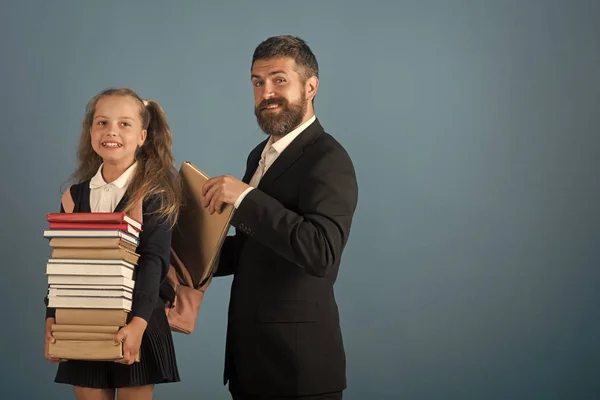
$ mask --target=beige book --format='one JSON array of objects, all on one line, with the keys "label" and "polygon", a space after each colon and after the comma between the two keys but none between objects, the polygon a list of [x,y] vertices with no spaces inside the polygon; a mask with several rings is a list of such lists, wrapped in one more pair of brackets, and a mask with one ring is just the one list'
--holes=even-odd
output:
[{"label": "beige book", "polygon": [[49,229],[43,231],[43,237],[50,239],[55,238],[68,238],[72,237],[83,238],[120,238],[131,243],[133,245],[137,247],[140,239],[133,234],[117,229],[85,230],[87,229]]},{"label": "beige book", "polygon": [[108,333],[113,334],[118,332],[121,326],[99,325],[85,325],[63,324],[54,324],[50,327],[52,332],[85,332]]},{"label": "beige book", "polygon": [[135,280],[120,276],[92,275],[83,275],[76,274],[72,275],[48,275],[48,283],[50,287],[58,287],[59,285],[81,286],[89,285],[92,286],[124,286],[133,290],[135,284]]},{"label": "beige book", "polygon": [[52,334],[56,340],[79,340],[84,341],[109,340],[113,340],[116,333],[87,332],[73,332],[57,331],[53,331]]},{"label": "beige book", "polygon": [[113,340],[57,340],[53,343],[49,343],[49,353],[50,357],[71,360],[115,360],[123,358],[123,348],[122,343],[115,344]]},{"label": "beige book", "polygon": [[113,249],[109,248],[108,249],[98,248],[57,248],[52,251],[51,257],[55,259],[105,259],[124,260],[137,266],[139,259],[139,255],[129,250],[118,248]]},{"label": "beige book", "polygon": [[59,308],[55,310],[55,323],[59,325],[68,325],[119,326],[123,326],[127,323],[128,312],[121,310],[97,309],[82,309],[78,308],[70,309]]},{"label": "beige book", "polygon": [[136,246],[126,241],[119,238],[62,238],[52,238],[49,242],[50,247],[55,248],[85,248],[92,249],[90,248],[109,249],[117,249],[122,248],[134,252],[136,251]]},{"label": "beige book", "polygon": [[178,257],[189,272],[196,287],[202,286],[213,274],[217,266],[221,247],[230,227],[230,221],[234,211],[234,206],[225,204],[221,213],[210,214],[202,204],[204,197],[202,193],[203,185],[210,179],[208,175],[191,163],[186,161],[181,166],[179,174],[182,181],[182,191],[183,199],[180,216],[172,233],[172,248]]},{"label": "beige book", "polygon": [[132,288],[122,285],[97,285],[89,284],[87,285],[83,284],[79,285],[75,284],[48,284],[49,290],[59,290],[61,291],[65,289],[74,290],[97,290],[95,291],[102,290],[111,291],[115,290],[124,291],[130,293],[134,292]]},{"label": "beige book", "polygon": [[132,300],[124,298],[114,297],[86,297],[80,296],[76,297],[48,295],[48,307],[53,308],[73,308],[96,309],[114,309],[131,311]]},{"label": "beige book", "polygon": [[[133,279],[135,269],[125,265],[110,264],[107,262],[106,264],[88,263],[90,260],[84,260],[86,261],[79,264],[71,263],[48,262],[46,268],[46,275],[64,275],[87,276],[96,276],[123,277],[129,279]],[[110,262],[114,260],[106,260]],[[53,259],[48,260],[52,261]]]},{"label": "beige book", "polygon": [[59,297],[63,296],[72,297],[109,297],[107,298],[122,297],[128,299],[132,299],[133,295],[132,291],[124,289],[116,289],[112,290],[108,289],[83,289],[71,288],[63,289],[50,287],[48,291],[48,296],[55,296]]}]

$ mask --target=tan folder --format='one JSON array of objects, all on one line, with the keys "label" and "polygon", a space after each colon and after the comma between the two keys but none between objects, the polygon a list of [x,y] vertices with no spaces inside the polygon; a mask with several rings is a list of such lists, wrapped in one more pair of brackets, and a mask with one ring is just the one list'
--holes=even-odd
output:
[{"label": "tan folder", "polygon": [[178,221],[172,232],[172,248],[191,275],[194,284],[197,288],[204,285],[216,270],[219,257],[220,250],[230,227],[230,221],[234,211],[234,206],[225,203],[220,214],[216,212],[212,216],[202,204],[203,199],[202,190],[204,183],[209,180],[209,176],[190,162],[184,161],[180,169],[179,174],[182,181],[182,192],[183,200]]}]

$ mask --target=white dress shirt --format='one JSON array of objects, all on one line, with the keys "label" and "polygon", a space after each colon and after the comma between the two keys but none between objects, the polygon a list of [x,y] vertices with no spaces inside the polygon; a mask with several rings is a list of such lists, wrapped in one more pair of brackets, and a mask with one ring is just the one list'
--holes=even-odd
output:
[{"label": "white dress shirt", "polygon": [[102,175],[103,163],[99,168],[96,174],[91,180],[89,185],[90,189],[90,206],[92,212],[113,212],[125,193],[128,185],[132,179],[136,166],[136,162],[114,181],[110,183],[105,182]]},{"label": "white dress shirt", "polygon": [[250,187],[245,190],[238,198],[234,204],[235,208],[237,209],[247,194],[253,189],[257,187],[261,179],[270,167],[284,150],[289,146],[292,141],[297,137],[311,124],[315,121],[316,117],[314,114],[311,118],[275,142],[274,143],[272,135],[267,142],[262,152],[258,167],[249,183]]}]

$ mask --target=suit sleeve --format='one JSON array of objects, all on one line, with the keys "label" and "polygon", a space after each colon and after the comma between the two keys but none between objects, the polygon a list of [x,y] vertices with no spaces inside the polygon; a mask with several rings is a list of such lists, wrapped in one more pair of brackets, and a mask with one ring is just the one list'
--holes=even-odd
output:
[{"label": "suit sleeve", "polygon": [[233,274],[235,270],[237,265],[238,245],[240,238],[239,234],[234,235],[226,237],[220,252],[219,261],[218,267],[213,276],[220,277],[227,276]]},{"label": "suit sleeve", "polygon": [[326,153],[317,160],[303,181],[299,190],[298,207],[297,211],[287,209],[278,201],[258,189],[250,191],[240,205],[232,219],[233,225],[312,275],[322,277],[339,264],[343,249],[348,239],[353,215],[357,204],[358,190],[354,168],[350,159],[345,151],[338,149]]},{"label": "suit sleeve", "polygon": [[160,199],[152,198],[145,202],[142,231],[139,238],[139,244],[136,252],[140,255],[136,269],[135,280],[135,287],[132,304],[131,317],[140,317],[148,322],[158,301],[160,285],[167,273],[170,265],[171,227],[170,221],[164,219],[155,214],[160,205]]}]

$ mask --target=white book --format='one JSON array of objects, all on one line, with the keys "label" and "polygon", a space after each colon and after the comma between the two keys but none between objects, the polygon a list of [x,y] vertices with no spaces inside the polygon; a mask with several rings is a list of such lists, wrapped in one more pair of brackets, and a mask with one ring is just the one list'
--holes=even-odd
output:
[{"label": "white book", "polygon": [[50,275],[47,277],[49,285],[121,285],[133,289],[135,284],[135,280],[121,276],[109,276],[87,275]]},{"label": "white book", "polygon": [[132,263],[125,260],[119,259],[76,259],[54,258],[48,259],[48,263],[55,264],[77,264],[108,265],[120,265],[125,266],[132,269],[136,269],[136,265]]},{"label": "white book", "polygon": [[86,237],[91,238],[96,238],[117,237],[127,241],[137,246],[140,240],[134,235],[118,230],[44,230],[44,238],[53,238],[57,237],[62,238],[82,238]]},{"label": "white book", "polygon": [[124,277],[132,280],[134,276],[134,270],[124,266],[118,265],[104,265],[82,264],[54,264],[50,263],[47,264],[46,273],[48,275],[68,275],[115,276]]},{"label": "white book", "polygon": [[133,296],[131,291],[123,290],[111,290],[89,289],[65,289],[49,288],[48,293],[49,296],[64,297],[95,297],[120,298],[132,299]]},{"label": "white book", "polygon": [[48,296],[48,307],[55,308],[80,308],[103,309],[117,309],[131,311],[132,300],[123,298],[92,297],[75,297],[53,296]]},{"label": "white book", "polygon": [[132,293],[134,289],[127,286],[121,285],[98,285],[90,284],[92,285],[74,284],[51,284],[48,289],[60,289],[83,290],[121,290],[126,291]]}]

